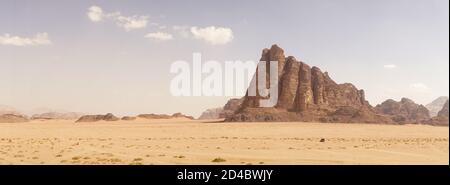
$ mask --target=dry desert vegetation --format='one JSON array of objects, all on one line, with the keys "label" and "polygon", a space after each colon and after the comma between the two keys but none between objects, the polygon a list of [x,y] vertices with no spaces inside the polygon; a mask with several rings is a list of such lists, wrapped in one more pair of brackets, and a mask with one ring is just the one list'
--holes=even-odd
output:
[{"label": "dry desert vegetation", "polygon": [[153,120],[138,119],[131,121],[125,121],[85,123],[76,123],[72,120],[35,120],[25,123],[0,123],[0,164],[161,164],[444,164],[449,165],[449,127],[422,125],[345,124],[292,122],[288,123],[277,122],[267,123],[245,123],[241,122],[225,123],[212,120],[205,121],[181,119]]}]

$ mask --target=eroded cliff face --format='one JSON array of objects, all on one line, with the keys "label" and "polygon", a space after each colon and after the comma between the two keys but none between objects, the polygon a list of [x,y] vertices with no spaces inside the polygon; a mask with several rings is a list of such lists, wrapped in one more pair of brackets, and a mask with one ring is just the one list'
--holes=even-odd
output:
[{"label": "eroded cliff face", "polygon": [[[259,104],[259,100],[268,98],[263,97],[256,93],[256,96],[250,96],[248,91],[239,110],[225,119],[228,121],[320,121],[324,122],[335,121],[348,121],[352,122],[352,117],[356,121],[371,122],[375,122],[382,116],[377,114],[365,99],[365,94],[363,90],[360,90],[350,83],[338,84],[331,79],[328,74],[323,72],[317,67],[311,67],[307,64],[297,60],[294,56],[285,57],[284,50],[274,44],[270,49],[264,49],[261,57],[261,61],[266,61],[267,70],[271,61],[278,61],[278,99],[275,107],[269,108],[262,108]],[[266,87],[270,87],[269,81],[270,73],[266,70]],[[346,119],[340,119],[340,112],[347,112],[342,116]],[[258,69],[254,76],[258,80]],[[382,121],[389,122],[389,120],[383,118]],[[349,117],[349,112],[353,114]]]},{"label": "eroded cliff face", "polygon": [[400,123],[421,123],[429,119],[430,119],[429,112],[425,106],[417,104],[411,100],[406,98],[402,98],[399,102],[397,102],[391,99],[387,100],[380,104],[375,107],[376,111],[382,114],[388,115],[394,121]]},{"label": "eroded cliff face", "polygon": [[432,117],[431,119],[426,122],[427,124],[443,126],[449,126],[449,100],[447,100],[444,104],[440,111],[438,112],[437,116]]}]

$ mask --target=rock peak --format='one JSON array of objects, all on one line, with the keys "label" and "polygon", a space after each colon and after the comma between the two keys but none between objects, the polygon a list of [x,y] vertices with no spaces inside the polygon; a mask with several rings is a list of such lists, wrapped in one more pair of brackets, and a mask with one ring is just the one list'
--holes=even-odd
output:
[{"label": "rock peak", "polygon": [[[279,77],[278,86],[278,99],[276,105],[272,110],[288,114],[293,113],[291,118],[277,118],[279,114],[271,115],[263,115],[269,113],[257,113],[258,110],[269,110],[259,107],[259,100],[266,97],[256,96],[245,96],[240,109],[228,119],[238,121],[246,120],[261,121],[284,119],[288,119],[292,121],[319,120],[325,114],[335,110],[342,106],[349,106],[359,108],[371,109],[364,96],[364,91],[357,89],[353,84],[337,84],[331,80],[326,72],[324,73],[317,67],[311,67],[306,63],[299,61],[293,56],[285,57],[283,49],[275,44],[269,49],[264,49],[262,54],[261,61],[278,61],[278,73]],[[296,115],[296,113],[301,113],[305,115]],[[254,113],[249,113],[249,111],[257,111]],[[255,76],[258,75],[256,71]]]}]

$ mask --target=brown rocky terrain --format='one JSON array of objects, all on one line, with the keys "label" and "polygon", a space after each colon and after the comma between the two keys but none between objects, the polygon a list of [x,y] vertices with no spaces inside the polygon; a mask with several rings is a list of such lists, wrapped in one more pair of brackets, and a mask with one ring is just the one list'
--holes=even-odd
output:
[{"label": "brown rocky terrain", "polygon": [[[311,67],[307,64],[297,60],[294,56],[285,57],[284,50],[274,44],[270,49],[264,49],[260,61],[268,61],[268,66],[271,61],[278,61],[278,80],[279,94],[276,106],[273,108],[263,108],[259,106],[259,100],[268,98],[260,96],[257,92],[256,96],[249,96],[248,91],[243,100],[242,104],[236,112],[226,117],[226,121],[309,121],[332,122],[349,122],[390,123],[392,120],[376,112],[365,99],[365,94],[363,90],[358,89],[350,83],[338,84],[330,78],[327,72],[323,72],[316,66]],[[257,71],[253,77],[257,79],[258,74]],[[265,75],[269,78],[269,72]]]},{"label": "brown rocky terrain", "polygon": [[58,119],[67,120],[78,119],[82,116],[80,113],[70,112],[46,112],[48,113],[36,114],[31,117],[31,119],[45,119],[43,120]]},{"label": "brown rocky terrain", "polygon": [[406,98],[402,98],[399,102],[397,102],[391,99],[387,100],[380,104],[375,107],[376,111],[382,114],[388,115],[394,121],[398,123],[421,123],[429,119],[430,118],[428,109],[425,106],[416,104],[415,102],[411,100]]},{"label": "brown rocky terrain", "polygon": [[171,115],[163,114],[155,114],[151,113],[153,114],[141,114],[137,116],[138,118],[149,119],[167,119],[178,118],[195,119],[191,116],[185,115],[181,113],[175,113]]},{"label": "brown rocky terrain", "polygon": [[0,115],[0,123],[15,123],[28,122],[29,120],[26,116],[17,114],[4,114]]},{"label": "brown rocky terrain", "polygon": [[133,116],[125,116],[121,118],[121,120],[130,121],[138,119],[137,118]]},{"label": "brown rocky terrain", "polygon": [[85,115],[79,118],[76,122],[89,122],[106,121],[118,121],[119,119],[119,118],[110,113],[109,113],[105,115]]}]

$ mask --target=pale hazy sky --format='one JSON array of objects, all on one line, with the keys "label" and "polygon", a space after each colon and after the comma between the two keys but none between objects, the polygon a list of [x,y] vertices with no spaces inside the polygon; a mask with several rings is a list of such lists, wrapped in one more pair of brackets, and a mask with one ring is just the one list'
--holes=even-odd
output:
[{"label": "pale hazy sky", "polygon": [[205,109],[222,106],[229,97],[173,97],[169,92],[170,81],[174,75],[169,73],[170,64],[177,60],[192,60],[192,52],[202,52],[204,60],[213,59],[218,61],[237,60],[258,60],[262,49],[275,43],[284,48],[285,53],[330,73],[331,77],[339,83],[349,82],[366,91],[366,97],[373,106],[389,98],[398,100],[402,97],[408,97],[421,104],[425,104],[440,96],[449,94],[449,0],[345,0],[239,1],[199,1],[133,1],[113,0],[109,1],[1,0],[0,6],[0,103],[25,110],[41,107],[96,113],[112,112],[119,115],[143,113],[168,113],[181,112],[197,116]]}]

